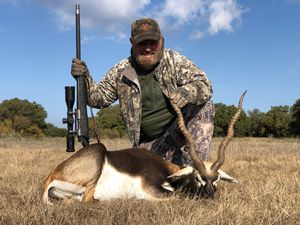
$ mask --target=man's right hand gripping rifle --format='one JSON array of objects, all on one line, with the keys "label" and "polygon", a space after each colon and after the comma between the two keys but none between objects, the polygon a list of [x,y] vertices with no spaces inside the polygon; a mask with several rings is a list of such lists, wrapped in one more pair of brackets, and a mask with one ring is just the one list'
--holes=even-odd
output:
[{"label": "man's right hand gripping rifle", "polygon": [[89,71],[85,62],[80,60],[76,58],[75,57],[72,61],[71,69],[71,73],[72,75],[75,79],[80,76],[82,76],[86,77],[90,75],[89,72]]}]

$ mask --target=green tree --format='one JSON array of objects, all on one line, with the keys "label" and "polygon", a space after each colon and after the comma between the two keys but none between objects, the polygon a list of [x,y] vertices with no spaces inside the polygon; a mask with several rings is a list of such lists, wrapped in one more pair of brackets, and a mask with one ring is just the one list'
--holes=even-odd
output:
[{"label": "green tree", "polygon": [[214,119],[214,135],[217,136],[225,136],[226,132],[227,125],[230,119],[230,118],[227,107],[225,104],[221,103],[216,103],[215,105],[216,111]]},{"label": "green tree", "polygon": [[[220,103],[216,103],[218,104],[215,104],[216,109],[216,113],[214,119],[214,127],[215,125],[214,131],[214,135],[217,136],[225,136],[227,133],[228,126],[231,119],[236,112],[237,111],[237,107],[233,106],[234,105],[226,106],[227,105]],[[250,120],[249,119],[244,111],[242,111],[239,120],[236,122],[234,130],[235,130],[235,136],[245,136],[249,135]]]},{"label": "green tree", "polygon": [[118,105],[113,105],[107,108],[103,109],[102,109],[97,113],[96,124],[97,128],[100,129],[101,134],[99,135],[105,135],[111,137],[111,138],[116,137],[120,137],[124,136],[126,132],[125,129],[121,114],[120,106],[117,104]]},{"label": "green tree", "polygon": [[265,113],[261,112],[260,111],[259,109],[255,109],[252,111],[248,111],[249,119],[250,120],[249,135],[255,137],[261,137],[266,136],[266,132],[263,121],[264,121]]},{"label": "green tree", "polygon": [[300,100],[299,98],[291,108],[291,117],[290,130],[292,135],[295,136],[300,136]]},{"label": "green tree", "polygon": [[63,128],[59,128],[50,123],[47,123],[46,129],[44,131],[46,136],[53,137],[66,137],[67,133],[67,129]]},{"label": "green tree", "polygon": [[27,100],[21,100],[17,98],[8,100],[4,100],[0,105],[0,122],[3,123],[10,124],[11,128],[16,132],[21,134],[23,136],[31,136],[40,137],[44,135],[43,131],[46,127],[46,123],[45,120],[47,116],[47,112],[45,111],[43,107],[35,102],[32,103]]},{"label": "green tree", "polygon": [[291,116],[289,111],[289,106],[272,106],[270,110],[266,113],[264,118],[263,123],[265,127],[267,136],[282,137],[287,137],[289,134],[289,125],[291,121]]},{"label": "green tree", "polygon": [[2,120],[4,121],[0,121],[0,137],[3,137],[8,135],[12,133],[13,133],[12,124],[11,120]]}]

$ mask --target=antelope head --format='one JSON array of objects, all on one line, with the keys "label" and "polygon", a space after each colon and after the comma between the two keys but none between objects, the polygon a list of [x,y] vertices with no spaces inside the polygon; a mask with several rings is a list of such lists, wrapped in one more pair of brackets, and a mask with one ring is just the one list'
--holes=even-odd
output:
[{"label": "antelope head", "polygon": [[177,114],[178,118],[178,124],[181,131],[186,139],[187,143],[189,146],[189,152],[190,156],[194,163],[194,168],[189,166],[182,170],[178,171],[178,173],[173,174],[168,178],[176,182],[183,187],[184,190],[192,195],[196,196],[209,197],[213,198],[216,190],[218,180],[223,180],[231,182],[237,182],[236,180],[228,175],[224,172],[219,169],[223,164],[225,160],[225,150],[234,135],[234,124],[238,119],[242,111],[242,107],[243,99],[246,93],[246,90],[240,97],[237,111],[231,120],[228,126],[227,135],[222,141],[219,146],[218,150],[218,154],[217,158],[215,162],[211,164],[202,161],[198,156],[195,150],[195,145],[191,135],[187,129],[184,121],[182,113],[179,107],[175,104],[171,102],[172,106]]}]

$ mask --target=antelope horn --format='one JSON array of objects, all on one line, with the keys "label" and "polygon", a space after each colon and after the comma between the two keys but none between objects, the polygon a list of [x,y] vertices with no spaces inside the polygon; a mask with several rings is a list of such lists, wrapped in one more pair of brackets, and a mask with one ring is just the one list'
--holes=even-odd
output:
[{"label": "antelope horn", "polygon": [[223,164],[225,160],[225,150],[227,146],[231,140],[234,135],[234,125],[235,123],[238,119],[241,113],[242,109],[242,105],[244,97],[247,91],[245,91],[241,96],[239,100],[238,109],[234,116],[232,118],[228,126],[227,135],[222,141],[219,146],[218,152],[218,156],[217,160],[213,163],[210,169],[211,169],[212,173],[214,173],[218,171],[219,169]]},{"label": "antelope horn", "polygon": [[202,177],[206,177],[207,175],[206,167],[205,166],[203,162],[198,156],[195,150],[195,146],[191,133],[187,130],[183,116],[181,110],[174,102],[170,101],[172,106],[178,117],[178,125],[180,130],[186,139],[187,143],[189,147],[189,154],[195,165],[195,167],[199,172],[199,173]]}]

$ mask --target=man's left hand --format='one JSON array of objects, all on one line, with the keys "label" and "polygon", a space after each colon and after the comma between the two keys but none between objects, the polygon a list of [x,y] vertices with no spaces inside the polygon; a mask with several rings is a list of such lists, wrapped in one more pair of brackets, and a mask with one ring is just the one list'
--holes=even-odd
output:
[{"label": "man's left hand", "polygon": [[170,98],[173,103],[174,103],[180,108],[184,107],[188,102],[189,104],[189,94],[188,90],[187,90],[183,87],[178,87],[174,92],[170,94]]}]

